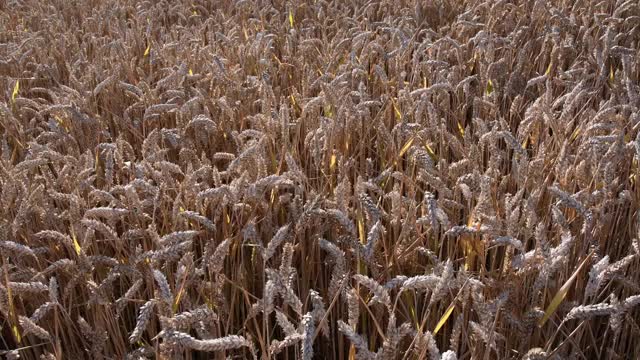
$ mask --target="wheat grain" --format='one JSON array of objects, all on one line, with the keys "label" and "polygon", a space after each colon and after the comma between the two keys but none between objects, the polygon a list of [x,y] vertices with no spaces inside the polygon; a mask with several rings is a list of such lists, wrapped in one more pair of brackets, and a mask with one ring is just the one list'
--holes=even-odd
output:
[{"label": "wheat grain", "polygon": [[129,337],[129,343],[134,344],[140,340],[150,321],[156,304],[155,300],[149,300],[141,307],[136,323],[135,327]]}]

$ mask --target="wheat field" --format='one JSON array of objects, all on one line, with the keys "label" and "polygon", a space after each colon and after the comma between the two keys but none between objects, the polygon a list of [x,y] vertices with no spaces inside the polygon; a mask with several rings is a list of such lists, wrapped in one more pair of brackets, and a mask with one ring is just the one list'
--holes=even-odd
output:
[{"label": "wheat field", "polygon": [[640,193],[638,189],[640,149],[640,6],[636,0],[433,0],[306,0],[161,0],[0,0],[0,357],[8,359],[445,359],[637,359],[640,355]]}]

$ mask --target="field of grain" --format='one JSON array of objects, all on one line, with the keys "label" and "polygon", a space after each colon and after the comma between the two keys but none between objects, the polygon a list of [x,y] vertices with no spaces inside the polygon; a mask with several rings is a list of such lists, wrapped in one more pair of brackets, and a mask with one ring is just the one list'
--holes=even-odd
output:
[{"label": "field of grain", "polygon": [[0,357],[7,359],[445,359],[636,359],[640,354],[640,167],[640,6],[636,0],[433,0],[305,0],[161,0],[0,0]]}]

